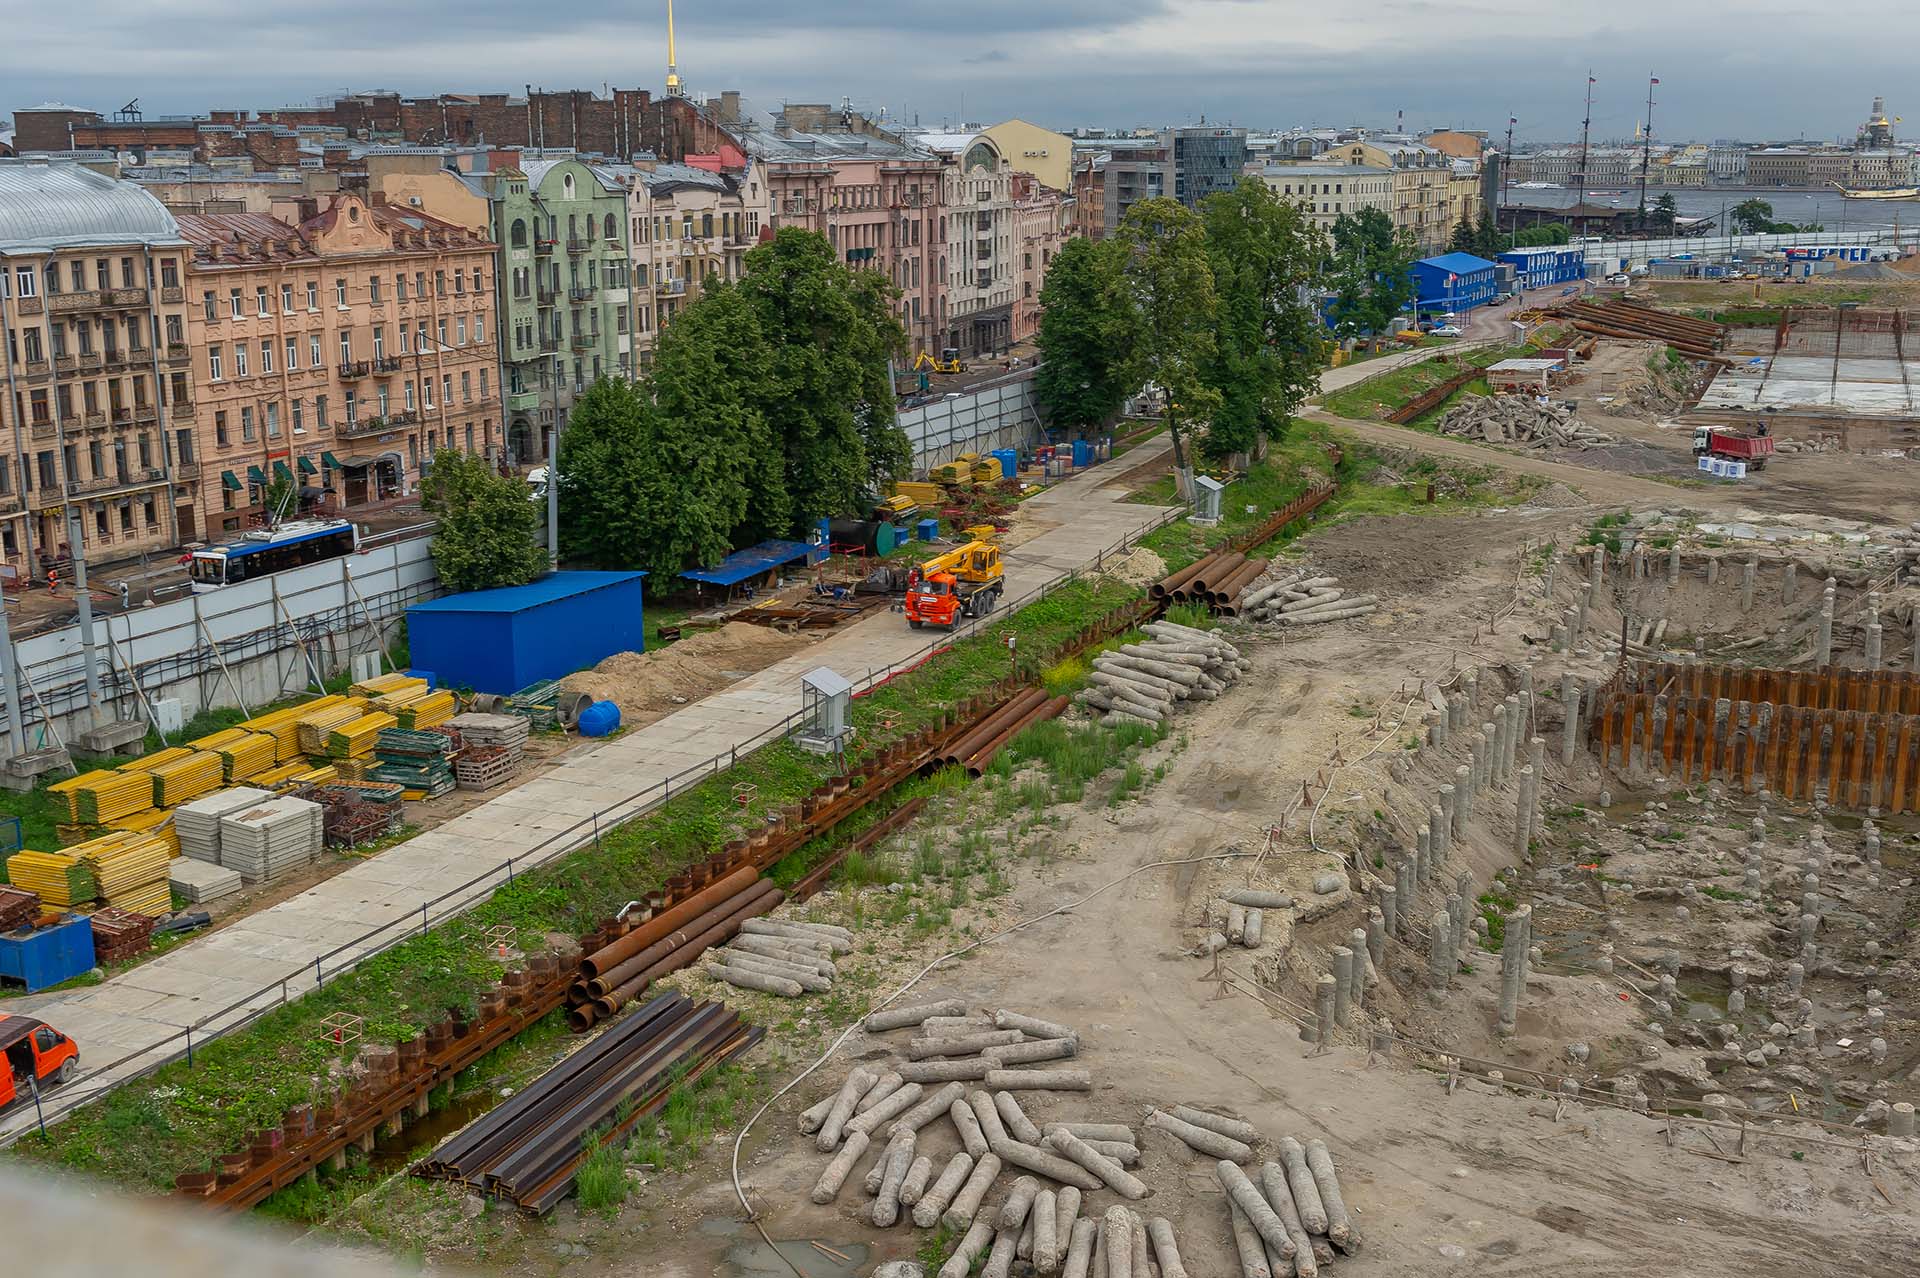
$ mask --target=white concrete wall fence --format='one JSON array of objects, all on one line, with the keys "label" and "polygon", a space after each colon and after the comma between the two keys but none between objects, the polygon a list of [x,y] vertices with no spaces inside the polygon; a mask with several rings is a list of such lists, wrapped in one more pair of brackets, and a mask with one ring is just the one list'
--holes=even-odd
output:
[{"label": "white concrete wall fence", "polygon": [[301,691],[318,675],[329,676],[349,667],[351,656],[397,640],[407,604],[443,594],[430,555],[431,538],[414,537],[336,560],[285,571],[204,594],[93,620],[94,652],[104,706],[88,707],[81,633],[77,624],[17,642],[29,750],[56,745],[48,724],[63,742],[100,722],[146,718],[153,701],[178,698],[185,719],[205,708],[241,706],[256,713],[264,704]]},{"label": "white concrete wall fence", "polygon": [[1022,369],[955,398],[941,399],[898,413],[898,424],[907,434],[913,449],[913,465],[921,470],[947,462],[963,452],[986,452],[996,448],[1029,446],[1042,440],[1040,411],[1033,390],[1033,369]]},{"label": "white concrete wall fence", "polygon": [[1900,229],[1883,228],[1855,231],[1749,235],[1720,235],[1640,240],[1587,240],[1578,243],[1584,249],[1590,278],[1598,278],[1658,259],[1687,254],[1704,261],[1723,260],[1735,254],[1745,255],[1801,247],[1866,245],[1890,248],[1912,247],[1920,243],[1920,227]]}]

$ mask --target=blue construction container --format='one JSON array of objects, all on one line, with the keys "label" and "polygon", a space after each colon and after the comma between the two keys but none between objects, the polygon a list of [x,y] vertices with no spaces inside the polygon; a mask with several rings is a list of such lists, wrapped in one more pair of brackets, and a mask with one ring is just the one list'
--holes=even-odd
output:
[{"label": "blue construction container", "polygon": [[1493,302],[1497,291],[1497,269],[1494,263],[1464,252],[1454,252],[1416,261],[1412,267],[1416,290],[1416,310],[1423,315],[1447,312],[1461,312]]},{"label": "blue construction container", "polygon": [[74,917],[25,935],[11,934],[0,937],[0,978],[21,982],[29,994],[89,972],[96,964],[90,921],[83,917]]},{"label": "blue construction container", "polygon": [[1016,449],[996,449],[990,454],[1000,462],[1002,473],[1002,478],[1010,479],[1015,477],[1018,469],[1018,454]]},{"label": "blue construction container", "polygon": [[1586,258],[1584,249],[1562,246],[1537,246],[1506,251],[1498,254],[1499,262],[1513,266],[1516,286],[1523,289],[1532,289],[1581,280],[1586,277]]},{"label": "blue construction container", "polygon": [[1093,449],[1091,443],[1084,439],[1075,439],[1072,444],[1072,461],[1075,468],[1085,468],[1093,463]]},{"label": "blue construction container", "polygon": [[441,687],[505,694],[589,667],[620,651],[644,651],[643,594],[644,572],[556,572],[527,585],[456,594],[408,607],[410,657],[436,673]]},{"label": "blue construction container", "polygon": [[929,543],[938,537],[939,521],[935,517],[919,520],[916,526],[918,540]]}]

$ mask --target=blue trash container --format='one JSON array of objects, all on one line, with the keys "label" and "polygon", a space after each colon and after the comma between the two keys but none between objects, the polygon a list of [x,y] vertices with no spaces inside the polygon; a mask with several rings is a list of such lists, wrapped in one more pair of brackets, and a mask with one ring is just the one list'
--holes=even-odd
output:
[{"label": "blue trash container", "polygon": [[1076,439],[1072,445],[1072,452],[1073,464],[1076,469],[1085,467],[1093,463],[1093,451],[1089,442],[1083,439]]}]

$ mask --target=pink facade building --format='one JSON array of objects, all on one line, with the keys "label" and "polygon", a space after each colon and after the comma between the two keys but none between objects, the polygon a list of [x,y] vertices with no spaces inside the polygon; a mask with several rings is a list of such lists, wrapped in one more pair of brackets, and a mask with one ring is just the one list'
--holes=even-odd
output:
[{"label": "pink facade building", "polygon": [[1013,174],[1012,185],[1015,250],[1013,263],[1016,279],[1012,313],[1012,339],[1015,343],[1031,341],[1037,334],[1041,309],[1040,296],[1048,269],[1063,246],[1076,232],[1074,199],[1024,174]]}]

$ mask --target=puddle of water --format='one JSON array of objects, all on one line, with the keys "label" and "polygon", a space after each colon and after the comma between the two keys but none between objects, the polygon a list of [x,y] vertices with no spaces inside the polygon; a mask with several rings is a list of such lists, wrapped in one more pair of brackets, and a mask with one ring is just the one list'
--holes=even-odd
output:
[{"label": "puddle of water", "polygon": [[369,1168],[382,1175],[402,1171],[438,1144],[497,1103],[498,1099],[484,1088],[456,1099],[446,1107],[410,1124],[397,1136],[379,1138],[369,1159]]},{"label": "puddle of water", "polygon": [[727,1278],[790,1278],[796,1269],[805,1278],[851,1278],[868,1270],[871,1249],[867,1244],[821,1240],[821,1244],[847,1257],[843,1261],[813,1246],[814,1239],[776,1240],[775,1248],[769,1248],[759,1235],[736,1218],[712,1217],[700,1221],[697,1232],[710,1237],[736,1240],[727,1249],[719,1272]]}]

